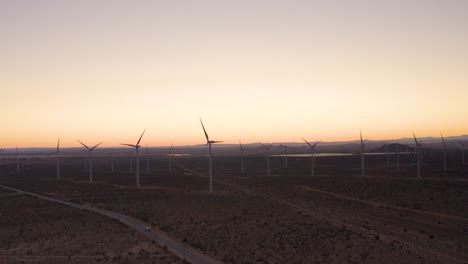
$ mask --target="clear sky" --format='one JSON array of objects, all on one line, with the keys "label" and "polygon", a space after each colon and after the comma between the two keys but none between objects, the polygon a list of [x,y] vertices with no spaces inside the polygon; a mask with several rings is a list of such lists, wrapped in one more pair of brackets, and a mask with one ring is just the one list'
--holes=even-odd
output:
[{"label": "clear sky", "polygon": [[333,141],[358,139],[360,127],[366,139],[385,139],[410,137],[413,129],[418,136],[459,135],[468,133],[468,1],[396,0],[322,0],[231,0],[104,1],[100,0],[0,0],[0,147],[27,147],[54,146],[60,136],[64,146],[79,146],[76,138],[92,145],[104,141],[104,146],[135,142],[143,129],[148,128],[142,143],[152,146],[195,144],[204,143],[204,138],[198,118],[202,117],[211,138],[229,143],[244,142],[290,142],[305,137],[311,140]]}]

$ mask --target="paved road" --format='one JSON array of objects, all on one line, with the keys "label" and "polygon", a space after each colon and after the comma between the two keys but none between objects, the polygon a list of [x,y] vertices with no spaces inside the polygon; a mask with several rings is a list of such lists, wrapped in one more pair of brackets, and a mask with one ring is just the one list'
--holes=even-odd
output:
[{"label": "paved road", "polygon": [[6,186],[0,185],[0,187],[9,190],[28,195],[45,200],[59,203],[68,206],[93,212],[111,218],[116,219],[139,232],[145,236],[153,240],[162,247],[167,247],[167,250],[190,263],[199,264],[217,264],[222,262],[204,254],[193,248],[170,237],[162,231],[154,227],[153,226],[151,231],[147,231],[146,228],[148,224],[142,221],[132,217],[107,210],[94,207],[88,204],[80,204],[57,199],[42,195]]}]

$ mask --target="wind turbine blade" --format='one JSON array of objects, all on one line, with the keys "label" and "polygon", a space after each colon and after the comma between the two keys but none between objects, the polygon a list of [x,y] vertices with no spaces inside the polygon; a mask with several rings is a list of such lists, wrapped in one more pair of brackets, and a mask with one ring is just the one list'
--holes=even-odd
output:
[{"label": "wind turbine blade", "polygon": [[311,148],[312,148],[312,145],[306,140],[302,137],[303,141]]},{"label": "wind turbine blade", "polygon": [[415,135],[414,131],[413,130],[413,134],[414,140],[416,145],[420,145],[419,144]]},{"label": "wind turbine blade", "polygon": [[172,153],[173,144],[171,144],[169,151],[169,153]]},{"label": "wind turbine blade", "polygon": [[200,121],[205,135],[207,141],[209,141],[209,137],[207,133],[203,123],[200,117]]},{"label": "wind turbine blade", "polygon": [[225,141],[223,141],[210,141],[210,143],[221,143]]},{"label": "wind turbine blade", "polygon": [[121,143],[119,144],[131,147],[136,147],[136,145],[130,144]]},{"label": "wind turbine blade", "polygon": [[138,146],[146,130],[145,128],[141,135],[139,139],[136,144],[136,146]]},{"label": "wind turbine blade", "polygon": [[92,147],[90,150],[91,151],[103,143],[104,142],[100,142],[100,143]]},{"label": "wind turbine blade", "polygon": [[239,144],[241,152],[244,152],[244,149],[243,149],[241,141],[239,141]]},{"label": "wind turbine blade", "polygon": [[267,149],[267,147],[263,144],[260,142],[259,143],[263,148]]},{"label": "wind turbine blade", "polygon": [[89,150],[89,147],[80,141],[78,139],[77,141],[87,149]]},{"label": "wind turbine blade", "polygon": [[363,143],[362,135],[362,131],[360,129],[360,136],[361,146],[365,145]]},{"label": "wind turbine blade", "polygon": [[446,146],[443,135],[442,134],[441,132],[441,137],[444,148]]},{"label": "wind turbine blade", "polygon": [[58,152],[59,152],[60,142],[60,138],[58,138],[57,151]]},{"label": "wind turbine blade", "polygon": [[320,141],[316,142],[315,144],[313,144],[312,148],[314,148],[320,143],[322,142]]}]

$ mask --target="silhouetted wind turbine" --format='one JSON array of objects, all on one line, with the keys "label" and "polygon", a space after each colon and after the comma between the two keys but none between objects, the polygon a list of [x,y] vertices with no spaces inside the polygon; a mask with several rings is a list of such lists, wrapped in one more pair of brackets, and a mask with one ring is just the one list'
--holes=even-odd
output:
[{"label": "silhouetted wind turbine", "polygon": [[19,157],[19,153],[18,146],[16,146],[16,161],[17,173],[19,173],[20,164]]},{"label": "silhouetted wind turbine", "polygon": [[244,149],[242,145],[241,141],[239,141],[240,150],[241,154],[241,173],[244,173]]},{"label": "silhouetted wind turbine", "polygon": [[397,153],[397,171],[401,170],[400,169],[400,146],[399,141],[397,141],[397,146],[396,144],[397,151],[396,149]]},{"label": "silhouetted wind turbine", "polygon": [[361,163],[362,177],[366,176],[365,175],[364,157],[365,153],[364,155],[364,149],[365,145],[363,140],[362,137],[362,132],[360,129],[360,139],[361,145],[360,143],[361,151]]},{"label": "silhouetted wind turbine", "polygon": [[459,143],[462,147],[462,164],[465,164],[465,144],[461,141],[459,141]]},{"label": "silhouetted wind turbine", "polygon": [[444,173],[447,169],[446,162],[446,154],[447,146],[446,144],[443,136],[441,132],[441,138],[443,146],[443,167]]},{"label": "silhouetted wind turbine", "polygon": [[213,190],[212,177],[212,157],[211,144],[220,143],[224,141],[216,141],[210,140],[203,123],[200,117],[200,121],[206,138],[208,147],[209,149],[209,191],[211,194]]},{"label": "silhouetted wind turbine", "polygon": [[59,147],[60,143],[60,137],[58,140],[57,147],[55,152],[51,153],[51,155],[56,154],[57,162],[57,180],[60,180],[60,151]]},{"label": "silhouetted wind turbine", "polygon": [[285,168],[288,168],[288,160],[287,156],[288,148],[286,144],[284,144],[284,156]]},{"label": "silhouetted wind turbine", "polygon": [[389,169],[389,165],[390,161],[388,160],[390,160],[389,153],[389,146],[388,141],[385,145],[386,159],[386,165],[387,169]]},{"label": "silhouetted wind turbine", "polygon": [[267,176],[270,176],[270,152],[273,144],[271,144],[267,146],[259,142],[261,145],[262,146],[264,147],[267,152],[266,151],[267,155],[266,157],[267,159]]},{"label": "silhouetted wind turbine", "polygon": [[311,176],[314,176],[314,169],[315,165],[314,156],[314,150],[316,146],[321,142],[319,141],[313,144],[309,143],[306,139],[302,138],[305,143],[309,146],[311,154]]},{"label": "silhouetted wind turbine", "polygon": [[146,145],[146,169],[148,175],[149,173],[149,153],[147,143]]},{"label": "silhouetted wind turbine", "polygon": [[168,159],[169,169],[169,173],[172,174],[172,155],[173,157],[172,152],[173,144],[171,144],[171,145],[168,152]]},{"label": "silhouetted wind turbine", "polygon": [[112,147],[111,156],[111,171],[113,174],[114,170],[114,147]]},{"label": "silhouetted wind turbine", "polygon": [[104,142],[102,142],[92,147],[91,148],[86,145],[80,141],[78,140],[77,140],[80,144],[84,146],[88,151],[89,167],[89,174],[90,180],[89,180],[92,184],[93,180],[93,176],[92,161],[92,151],[98,146]]},{"label": "silhouetted wind turbine", "polygon": [[417,177],[420,178],[421,162],[421,150],[422,146],[420,142],[419,143],[414,133],[413,131],[413,135],[416,147],[415,148],[417,155]]},{"label": "silhouetted wind turbine", "polygon": [[139,144],[144,134],[146,129],[142,132],[142,133],[140,137],[135,145],[131,144],[120,143],[122,144],[120,145],[130,146],[128,147],[133,147],[135,148],[136,158],[136,184],[137,188],[140,188],[139,173],[139,148],[141,147]]}]

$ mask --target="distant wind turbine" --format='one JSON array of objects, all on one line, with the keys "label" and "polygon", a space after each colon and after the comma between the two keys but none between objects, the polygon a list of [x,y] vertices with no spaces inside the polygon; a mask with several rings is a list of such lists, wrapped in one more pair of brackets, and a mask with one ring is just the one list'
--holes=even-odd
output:
[{"label": "distant wind turbine", "polygon": [[102,142],[92,147],[91,148],[86,145],[80,141],[78,140],[77,140],[80,144],[84,146],[88,151],[89,169],[89,175],[90,179],[89,180],[92,184],[93,180],[93,176],[92,159],[92,151],[101,144],[104,142]]},{"label": "distant wind turbine", "polygon": [[114,147],[112,147],[111,158],[111,172],[114,173]]},{"label": "distant wind turbine", "polygon": [[173,157],[172,152],[173,144],[171,144],[171,145],[168,152],[168,161],[169,169],[169,173],[172,174],[172,155]]},{"label": "distant wind turbine", "polygon": [[60,137],[58,140],[56,151],[50,154],[52,155],[56,154],[57,162],[57,180],[60,180],[60,146],[59,148],[60,144]]},{"label": "distant wind turbine", "polygon": [[241,141],[239,141],[240,150],[241,154],[241,173],[244,173],[244,151],[245,151],[242,145]]},{"label": "distant wind turbine", "polygon": [[137,188],[140,188],[139,173],[139,148],[141,147],[139,144],[144,134],[146,129],[142,132],[142,133],[140,137],[135,145],[131,144],[120,143],[122,144],[120,145],[130,146],[128,147],[133,147],[135,148],[136,160],[136,184]]},{"label": "distant wind turbine", "polygon": [[447,169],[446,162],[446,154],[447,146],[446,144],[443,136],[441,132],[441,138],[443,146],[443,167],[444,173]]},{"label": "distant wind turbine", "polygon": [[149,173],[149,153],[147,143],[146,145],[146,171],[148,175]]},{"label": "distant wind turbine", "polygon": [[400,171],[400,146],[399,141],[397,141],[397,146],[396,144],[397,151],[396,149],[397,153],[397,171]]},{"label": "distant wind turbine", "polygon": [[362,132],[360,129],[360,140],[361,144],[360,142],[361,152],[361,165],[362,177],[366,176],[365,175],[364,157],[365,153],[364,154],[364,149],[365,145],[363,140],[362,137]]},{"label": "distant wind turbine", "polygon": [[311,154],[311,176],[314,176],[314,169],[315,165],[314,156],[314,150],[316,146],[320,143],[320,141],[316,142],[317,143],[312,144],[306,140],[307,139],[302,138],[305,143],[309,146]]},{"label": "distant wind turbine", "polygon": [[413,131],[413,135],[415,143],[415,149],[417,156],[417,177],[420,178],[421,162],[421,156],[422,144],[419,142],[418,141]]},{"label": "distant wind turbine", "polygon": [[18,146],[16,146],[16,161],[17,173],[19,173],[20,165],[20,160]]},{"label": "distant wind turbine", "polygon": [[462,147],[461,152],[462,150],[462,164],[465,164],[465,145],[462,141],[458,141],[459,143]]},{"label": "distant wind turbine", "polygon": [[288,148],[286,144],[284,144],[284,158],[285,168],[288,168],[288,158],[287,156]]},{"label": "distant wind turbine", "polygon": [[212,173],[212,157],[211,144],[220,143],[224,141],[216,141],[210,140],[203,123],[200,117],[200,122],[202,126],[206,139],[209,150],[209,188],[209,192],[211,193],[213,192]]},{"label": "distant wind turbine", "polygon": [[389,151],[389,146],[388,141],[385,145],[386,159],[386,166],[388,170],[389,167],[390,160]]},{"label": "distant wind turbine", "polygon": [[266,152],[267,156],[266,154],[267,166],[267,176],[270,176],[270,152],[273,145],[274,144],[271,144],[267,146],[261,143],[260,143],[263,148],[265,148]]}]

